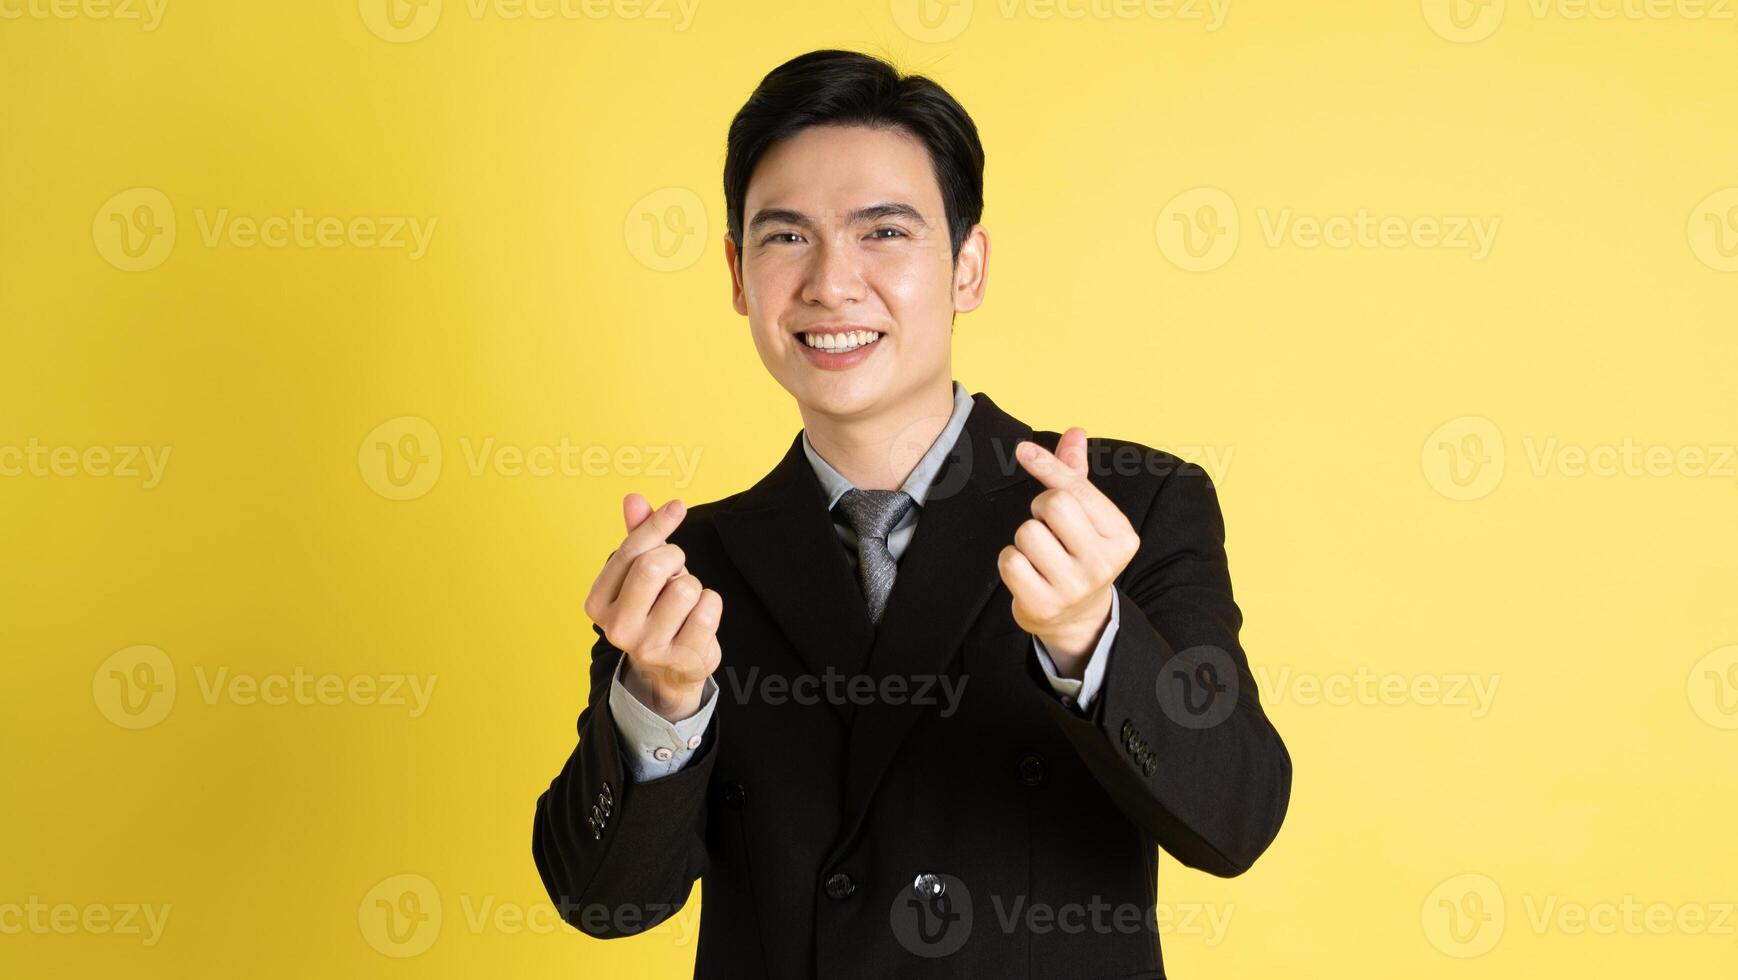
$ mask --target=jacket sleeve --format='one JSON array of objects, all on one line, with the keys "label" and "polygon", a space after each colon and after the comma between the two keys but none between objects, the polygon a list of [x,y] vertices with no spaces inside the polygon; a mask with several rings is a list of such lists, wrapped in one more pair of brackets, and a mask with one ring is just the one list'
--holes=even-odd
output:
[{"label": "jacket sleeve", "polygon": [[594,623],[597,639],[592,652],[588,704],[578,719],[578,744],[535,806],[532,851],[546,891],[566,922],[592,937],[612,938],[644,932],[679,911],[706,867],[705,829],[707,788],[716,756],[718,721],[714,714],[700,747],[679,772],[638,783],[627,772],[608,697],[615,666],[622,656]]},{"label": "jacket sleeve", "polygon": [[1047,707],[1091,771],[1129,818],[1182,864],[1225,878],[1245,872],[1276,837],[1288,806],[1292,774],[1290,754],[1260,706],[1257,689],[1238,636],[1242,616],[1233,598],[1224,543],[1224,526],[1216,492],[1204,469],[1184,462],[1164,479],[1137,530],[1142,540],[1136,554],[1115,584],[1121,626],[1111,646],[1103,688],[1084,712],[1062,700],[1046,700]]}]

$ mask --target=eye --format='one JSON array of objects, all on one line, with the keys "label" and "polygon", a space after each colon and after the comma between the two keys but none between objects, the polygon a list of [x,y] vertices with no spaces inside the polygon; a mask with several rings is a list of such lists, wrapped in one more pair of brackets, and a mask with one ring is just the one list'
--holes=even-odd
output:
[{"label": "eye", "polygon": [[799,233],[786,232],[781,233],[774,233],[768,236],[763,240],[762,244],[772,243],[775,239],[786,238],[800,238]]},{"label": "eye", "polygon": [[892,232],[894,236],[903,237],[908,237],[904,231],[898,228],[890,227],[884,227],[875,230],[870,237],[880,237],[881,232]]}]

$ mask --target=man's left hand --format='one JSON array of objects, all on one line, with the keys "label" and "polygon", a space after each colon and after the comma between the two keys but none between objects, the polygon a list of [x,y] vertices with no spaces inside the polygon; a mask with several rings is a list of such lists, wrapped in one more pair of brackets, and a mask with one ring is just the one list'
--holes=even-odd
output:
[{"label": "man's left hand", "polygon": [[1021,441],[1015,454],[1024,469],[1047,487],[1031,503],[1032,517],[1018,527],[1013,542],[998,554],[998,570],[1013,596],[1012,614],[1019,627],[1041,639],[1062,675],[1078,677],[1109,620],[1115,596],[1114,583],[1138,549],[1141,539],[1119,508],[1088,480],[1085,429],[1076,426],[1064,432],[1054,454],[1032,441]]}]

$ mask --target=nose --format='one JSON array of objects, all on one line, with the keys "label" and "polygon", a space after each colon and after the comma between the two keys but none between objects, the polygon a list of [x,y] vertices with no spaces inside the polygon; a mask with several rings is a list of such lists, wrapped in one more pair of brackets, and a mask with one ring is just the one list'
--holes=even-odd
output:
[{"label": "nose", "polygon": [[812,252],[804,278],[802,296],[804,302],[835,308],[849,302],[858,302],[864,298],[866,287],[856,262],[856,254],[850,247],[823,240]]}]

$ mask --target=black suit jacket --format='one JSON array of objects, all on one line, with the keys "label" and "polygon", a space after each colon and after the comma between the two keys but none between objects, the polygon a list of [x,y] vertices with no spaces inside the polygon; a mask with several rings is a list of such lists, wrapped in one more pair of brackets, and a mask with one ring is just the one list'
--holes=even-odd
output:
[{"label": "black suit jacket", "polygon": [[[936,476],[878,627],[872,623],[798,435],[776,467],[749,490],[692,508],[671,540],[684,550],[688,569],[722,595],[720,697],[701,748],[677,774],[638,784],[626,772],[606,694],[619,653],[595,625],[589,703],[578,719],[578,746],[536,804],[532,851],[546,889],[570,925],[599,938],[636,934],[675,914],[704,875],[696,977],[1163,977],[1155,917],[1157,848],[1189,866],[1223,877],[1244,873],[1277,835],[1290,798],[1291,758],[1262,709],[1240,641],[1217,496],[1205,471],[1170,454],[1121,440],[1089,439],[1091,479],[1128,517],[1142,538],[1137,554],[1115,584],[1120,619],[1103,686],[1085,714],[1049,690],[1035,661],[1031,636],[1016,625],[995,560],[1044,488],[1013,459],[1014,445],[1028,437],[1054,450],[1059,433],[1031,430],[979,392],[960,439]],[[826,694],[816,677],[902,677],[903,688],[832,684],[833,698],[793,697],[781,684],[808,675],[808,694]]]}]

